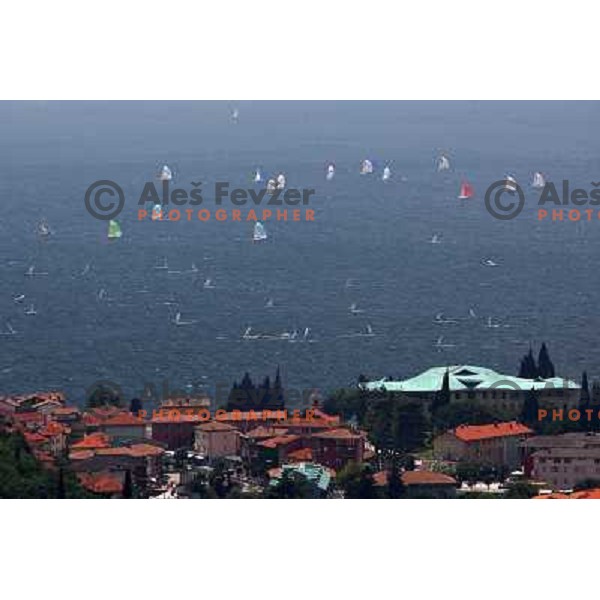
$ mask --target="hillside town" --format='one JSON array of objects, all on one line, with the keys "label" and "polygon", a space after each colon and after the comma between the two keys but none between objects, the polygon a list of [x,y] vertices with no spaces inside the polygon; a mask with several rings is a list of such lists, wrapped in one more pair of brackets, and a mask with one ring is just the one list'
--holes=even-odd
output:
[{"label": "hillside town", "polygon": [[581,384],[548,373],[543,378],[534,359],[537,374],[523,373],[515,377],[472,365],[435,367],[407,380],[361,380],[355,389],[341,390],[324,400],[313,398],[305,409],[288,409],[280,377],[256,386],[247,373],[240,385],[234,384],[226,407],[215,409],[209,396],[170,398],[153,409],[144,409],[140,400],[132,400],[128,408],[106,395],[89,399],[86,408],[70,404],[61,392],[44,392],[0,397],[0,420],[2,447],[1,495],[26,494],[7,464],[15,465],[27,455],[46,476],[37,483],[41,497],[140,498],[171,499],[196,498],[572,498],[600,497],[600,439],[598,413],[600,396],[596,385],[590,388],[585,373]]}]

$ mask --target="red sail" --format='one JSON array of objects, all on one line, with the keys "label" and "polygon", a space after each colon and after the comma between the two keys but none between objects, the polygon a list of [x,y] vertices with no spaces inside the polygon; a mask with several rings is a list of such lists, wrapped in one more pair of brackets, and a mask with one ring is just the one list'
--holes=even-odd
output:
[{"label": "red sail", "polygon": [[474,193],[474,192],[473,188],[471,184],[467,182],[462,182],[459,197],[462,198],[469,198],[473,197]]}]

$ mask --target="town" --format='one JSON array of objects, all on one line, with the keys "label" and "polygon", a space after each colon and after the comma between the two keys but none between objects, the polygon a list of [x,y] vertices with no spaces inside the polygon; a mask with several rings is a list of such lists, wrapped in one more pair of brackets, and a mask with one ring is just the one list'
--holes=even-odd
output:
[{"label": "town", "polygon": [[[127,405],[109,389],[96,389],[83,408],[69,403],[60,391],[0,397],[1,459],[4,476],[0,482],[1,497],[155,498],[160,499],[205,498],[578,498],[600,497],[600,386],[590,385],[584,372],[581,383],[557,377],[544,344],[536,361],[531,352],[522,359],[519,376],[500,374],[490,369],[469,365],[433,367],[412,378],[371,380],[361,375],[355,388],[340,390],[323,399],[314,394],[306,408],[287,409],[286,394],[279,374],[256,385],[247,373],[239,384],[233,384],[225,406],[212,410],[213,400],[206,395],[168,398],[150,412],[135,398]],[[559,418],[575,412],[588,415],[588,419]]]}]

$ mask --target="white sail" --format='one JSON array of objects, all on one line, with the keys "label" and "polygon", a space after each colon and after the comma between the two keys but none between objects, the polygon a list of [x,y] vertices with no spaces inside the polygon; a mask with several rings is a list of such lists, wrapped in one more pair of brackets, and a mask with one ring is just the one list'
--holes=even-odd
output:
[{"label": "white sail", "polygon": [[286,179],[283,173],[280,173],[277,177],[277,189],[281,190],[285,188],[286,184]]},{"label": "white sail", "polygon": [[509,175],[508,174],[505,178],[505,183],[504,188],[507,190],[512,191],[516,191],[518,186],[518,184],[516,180],[513,176]]},{"label": "white sail", "polygon": [[262,176],[260,170],[261,169],[257,169],[254,176],[254,182],[257,183],[262,181]]},{"label": "white sail", "polygon": [[254,227],[253,238],[254,241],[263,241],[267,239],[268,235],[267,235],[265,227],[263,226],[261,222],[257,222]]},{"label": "white sail", "polygon": [[33,304],[30,305],[30,306],[25,312],[26,315],[36,315],[37,313]]},{"label": "white sail", "polygon": [[168,181],[172,180],[172,172],[170,168],[165,164],[163,166],[159,175],[159,179],[162,181]]},{"label": "white sail", "polygon": [[151,217],[153,221],[162,219],[162,205],[157,203],[158,204],[155,204],[153,208]]},{"label": "white sail", "polygon": [[391,169],[388,167],[390,166],[386,166],[383,171],[382,179],[385,181],[390,179],[391,175]]},{"label": "white sail", "polygon": [[450,168],[450,163],[448,159],[445,155],[441,155],[438,159],[437,166],[437,171],[440,172],[451,169]]},{"label": "white sail", "polygon": [[273,194],[274,192],[277,188],[277,184],[275,180],[271,178],[267,182],[266,190],[267,188],[267,193]]},{"label": "white sail", "polygon": [[335,168],[333,164],[329,164],[327,170],[326,179],[329,181],[333,179],[335,175]]},{"label": "white sail", "polygon": [[538,189],[542,189],[544,188],[546,184],[545,179],[542,173],[540,172],[536,172],[533,177],[532,186],[533,188]]},{"label": "white sail", "polygon": [[372,162],[368,159],[362,160],[360,173],[363,174],[369,174],[373,173],[373,166]]}]

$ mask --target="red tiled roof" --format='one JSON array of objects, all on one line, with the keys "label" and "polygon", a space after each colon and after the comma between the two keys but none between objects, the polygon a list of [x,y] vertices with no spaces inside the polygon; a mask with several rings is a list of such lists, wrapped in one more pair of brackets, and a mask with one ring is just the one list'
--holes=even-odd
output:
[{"label": "red tiled roof", "polygon": [[[401,474],[402,483],[407,486],[414,485],[456,485],[457,483],[453,477],[437,472],[421,470],[422,471],[406,471]],[[380,486],[385,486],[388,482],[388,471],[381,471],[374,474],[375,485]]]},{"label": "red tiled roof", "polygon": [[312,436],[316,438],[336,439],[357,440],[363,437],[347,429],[343,428],[337,428],[335,429],[316,433]]},{"label": "red tiled roof", "polygon": [[93,457],[95,453],[93,450],[74,450],[69,453],[69,460],[85,460]]},{"label": "red tiled roof", "polygon": [[128,426],[145,425],[145,421],[139,417],[134,415],[129,412],[124,412],[107,418],[102,424],[105,426]]},{"label": "red tiled roof", "polygon": [[271,437],[275,437],[286,434],[287,428],[281,427],[271,427],[259,426],[246,433],[247,437],[255,439],[265,439]]},{"label": "red tiled roof", "polygon": [[62,406],[55,408],[52,412],[53,415],[64,415],[79,414],[79,411],[80,412],[78,408],[73,406]]},{"label": "red tiled roof", "polygon": [[55,421],[50,421],[45,427],[40,430],[41,435],[53,436],[57,435],[66,434],[70,432],[70,428],[62,424]]},{"label": "red tiled roof", "polygon": [[312,462],[313,458],[312,448],[301,448],[291,452],[287,455],[287,459],[291,462]]},{"label": "red tiled roof", "polygon": [[77,475],[79,480],[83,487],[95,493],[107,494],[122,493],[123,485],[120,479],[114,475],[107,473],[81,473]]},{"label": "red tiled roof", "polygon": [[270,448],[275,448],[286,445],[301,438],[296,435],[284,435],[264,440],[256,444],[261,447]]},{"label": "red tiled roof", "polygon": [[225,423],[214,421],[209,421],[211,422],[206,422],[199,425],[198,428],[203,431],[209,432],[224,431],[237,431],[234,427]]},{"label": "red tiled roof", "polygon": [[129,453],[133,456],[139,457],[150,456],[158,456],[164,454],[165,451],[162,447],[150,444],[141,443],[139,444],[133,444],[129,449]]},{"label": "red tiled roof", "polygon": [[28,423],[44,423],[46,419],[45,414],[33,411],[29,411],[31,412],[14,413],[13,417],[17,422],[25,424]]},{"label": "red tiled roof", "polygon": [[38,433],[34,433],[26,432],[24,434],[25,441],[26,439],[27,444],[37,444],[44,443],[48,441],[46,437]]},{"label": "red tiled roof", "polygon": [[463,441],[468,442],[500,437],[519,436],[534,433],[531,429],[524,425],[515,421],[507,422],[484,425],[462,425],[456,428],[452,432],[457,438]]},{"label": "red tiled roof", "polygon": [[91,449],[106,448],[110,447],[110,438],[106,434],[102,433],[95,433],[84,436],[85,437],[81,440],[72,444],[71,445],[71,449]]}]

